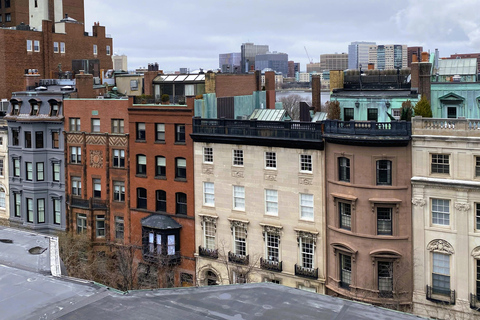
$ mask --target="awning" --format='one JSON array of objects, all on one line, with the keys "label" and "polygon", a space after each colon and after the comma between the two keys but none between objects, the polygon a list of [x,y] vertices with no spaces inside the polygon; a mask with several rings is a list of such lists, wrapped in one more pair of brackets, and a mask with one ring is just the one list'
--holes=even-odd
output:
[{"label": "awning", "polygon": [[142,227],[147,227],[155,229],[164,230],[179,229],[183,226],[170,217],[165,215],[152,214],[152,215],[142,219],[141,221]]}]

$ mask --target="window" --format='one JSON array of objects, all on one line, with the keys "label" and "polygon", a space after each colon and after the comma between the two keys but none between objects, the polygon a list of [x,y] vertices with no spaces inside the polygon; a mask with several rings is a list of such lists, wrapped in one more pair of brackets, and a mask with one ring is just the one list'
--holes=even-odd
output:
[{"label": "window", "polygon": [[[1,13],[0,16],[0,23],[4,21],[3,20]],[[0,6],[1,8],[1,3]]]},{"label": "window", "polygon": [[33,41],[31,40],[26,40],[26,43],[27,51],[31,52],[32,50],[33,52]]},{"label": "window", "polygon": [[234,253],[237,255],[242,256],[246,256],[246,228],[243,226],[236,226],[233,228],[234,236],[233,234],[234,240]]},{"label": "window", "polygon": [[175,131],[176,133],[175,138],[175,142],[178,143],[185,143],[185,124],[176,124],[175,127]]},{"label": "window", "polygon": [[370,121],[377,121],[378,117],[378,109],[374,108],[368,108],[367,111],[367,120]]},{"label": "window", "polygon": [[35,139],[36,143],[35,146],[38,150],[38,148],[43,148],[44,146],[43,131],[39,131],[35,132]]},{"label": "window", "polygon": [[115,238],[119,240],[123,240],[124,238],[124,219],[123,217],[115,216]]},{"label": "window", "polygon": [[144,141],[146,137],[146,132],[145,123],[136,122],[136,140]]},{"label": "window", "polygon": [[206,163],[213,163],[213,148],[209,147],[204,147],[203,150],[203,162]]},{"label": "window", "polygon": [[351,265],[351,256],[350,256],[343,254],[339,254],[340,264],[340,287],[347,289],[349,289],[351,284],[351,274],[352,270]]},{"label": "window", "polygon": [[138,89],[138,80],[134,79],[136,80],[130,80],[130,90],[133,91],[137,91]]},{"label": "window", "polygon": [[81,147],[70,147],[70,163],[75,164],[80,164],[81,162]]},{"label": "window", "polygon": [[81,191],[82,191],[82,187],[81,178],[79,177],[73,177],[71,178],[72,190],[72,195],[77,196],[82,196]]},{"label": "window", "polygon": [[83,214],[77,213],[77,233],[79,234],[87,231],[87,218],[86,214]]},{"label": "window", "polygon": [[342,202],[338,202],[339,212],[339,224],[340,228],[348,230],[351,230],[351,204],[349,203]]},{"label": "window", "polygon": [[235,210],[239,210],[244,211],[245,209],[245,187],[243,186],[233,186],[233,199],[234,199],[233,203],[233,207]]},{"label": "window", "polygon": [[272,262],[276,262],[277,264],[280,260],[279,255],[279,245],[280,243],[279,234],[275,232],[266,232],[265,235],[266,253],[266,257],[267,261]]},{"label": "window", "polygon": [[377,161],[376,162],[376,184],[379,185],[392,185],[392,172],[391,168],[393,163],[389,160],[379,160]]},{"label": "window", "polygon": [[393,298],[393,262],[378,261],[377,265],[378,271],[377,269],[378,275],[378,284],[379,296],[383,298]]},{"label": "window", "polygon": [[101,238],[105,237],[105,215],[98,215],[95,217],[96,233],[96,237]]},{"label": "window", "polygon": [[139,175],[146,175],[146,157],[147,156],[139,154],[141,155],[137,155],[137,170],[136,174]]},{"label": "window", "polygon": [[40,223],[45,223],[45,199],[37,199],[37,222]]},{"label": "window", "polygon": [[57,42],[53,42],[53,49],[54,53],[59,53],[59,43]]},{"label": "window", "polygon": [[354,120],[354,108],[344,108],[344,121],[349,121]]},{"label": "window", "polygon": [[312,157],[311,155],[301,154],[300,157],[300,171],[302,172],[306,172],[311,173],[312,171]]},{"label": "window", "polygon": [[156,123],[155,126],[155,141],[158,142],[165,142],[165,124],[163,123]]},{"label": "window", "polygon": [[176,174],[175,178],[178,179],[186,179],[186,159],[182,158],[176,158]]},{"label": "window", "polygon": [[125,150],[115,149],[113,151],[113,167],[122,168],[126,167],[125,166]]},{"label": "window", "polygon": [[44,163],[42,162],[37,162],[36,165],[36,180],[39,181],[44,181]]},{"label": "window", "polygon": [[81,131],[80,126],[80,122],[81,124],[80,118],[70,118],[70,131],[74,132],[78,132]]},{"label": "window", "polygon": [[234,149],[233,152],[233,165],[236,166],[243,166],[243,150],[239,149]]},{"label": "window", "polygon": [[137,188],[137,208],[140,209],[147,209],[147,190],[144,188]]},{"label": "window", "polygon": [[34,115],[35,116],[39,114],[39,106],[37,102],[35,102],[31,104],[31,110],[30,115]]},{"label": "window", "polygon": [[25,162],[26,168],[26,180],[28,181],[32,181],[33,179],[33,166],[32,162]]},{"label": "window", "polygon": [[40,42],[39,40],[35,40],[34,43],[34,52],[40,52]]},{"label": "window", "polygon": [[449,174],[449,155],[445,154],[432,154],[431,157],[431,173]]},{"label": "window", "polygon": [[21,194],[19,193],[14,193],[14,200],[15,204],[14,213],[15,217],[20,217],[21,215]]},{"label": "window", "polygon": [[59,133],[60,132],[54,131],[52,133],[52,148],[55,149],[59,149]]},{"label": "window", "polygon": [[205,182],[203,183],[204,191],[204,199],[203,204],[207,206],[214,206],[215,204],[214,187],[214,183],[209,182]]},{"label": "window", "polygon": [[274,152],[265,152],[265,168],[270,169],[276,169],[277,165],[276,160],[276,153]]},{"label": "window", "polygon": [[91,132],[97,133],[100,132],[100,119],[94,118],[92,119],[91,120],[91,128],[92,126]]},{"label": "window", "polygon": [[17,129],[12,129],[12,145],[15,146],[19,146],[19,130]]},{"label": "window", "polygon": [[314,219],[313,194],[300,194],[300,217],[301,219],[313,221]]},{"label": "window", "polygon": [[403,109],[399,108],[394,108],[396,109],[392,109],[392,115],[396,120],[400,120],[401,116],[401,110]]},{"label": "window", "polygon": [[156,156],[156,164],[155,173],[155,177],[166,177],[166,161],[165,157],[161,156]]},{"label": "window", "polygon": [[108,44],[106,47],[106,55],[111,55],[111,48]]},{"label": "window", "polygon": [[113,200],[115,201],[124,202],[125,200],[125,185],[124,181],[113,181],[113,186],[114,190],[113,195]]},{"label": "window", "polygon": [[433,258],[432,287],[432,293],[437,294],[450,295],[450,255],[434,252],[433,253]]},{"label": "window", "polygon": [[17,103],[12,103],[12,110],[11,115],[19,115],[20,113],[20,106],[17,101]]},{"label": "window", "polygon": [[33,199],[29,198],[26,198],[27,210],[27,222],[29,222],[33,223],[34,221],[34,214],[33,203]]},{"label": "window", "polygon": [[480,231],[480,203],[477,203],[476,206],[476,216],[475,220],[476,230]]},{"label": "window", "polygon": [[177,193],[176,194],[176,214],[182,214],[186,215],[187,213],[187,195],[184,193],[179,193],[181,192]]},{"label": "window", "polygon": [[25,146],[23,147],[28,148],[32,148],[32,136],[30,131],[25,131],[24,135],[25,137]]},{"label": "window", "polygon": [[61,222],[61,203],[60,199],[53,199],[53,201],[54,217],[53,215],[54,224],[60,224]]},{"label": "window", "polygon": [[53,163],[52,165],[52,169],[53,175],[52,180],[56,182],[60,182],[60,163]]},{"label": "window", "polygon": [[0,176],[4,176],[4,159],[2,158],[0,158]]},{"label": "window", "polygon": [[377,235],[392,235],[392,208],[378,207],[377,210]]},{"label": "window", "polygon": [[476,177],[480,177],[480,156],[476,156],[478,157],[475,157],[475,175]]},{"label": "window", "polygon": [[449,209],[450,204],[450,200],[442,199],[432,199],[432,224],[442,225],[447,226],[449,225],[450,218]]},{"label": "window", "polygon": [[265,202],[266,214],[271,215],[278,215],[278,194],[277,190],[266,189],[265,192]]},{"label": "window", "polygon": [[457,107],[455,106],[448,106],[447,109],[447,118],[457,118]]},{"label": "window", "polygon": [[112,133],[124,133],[124,119],[112,119]]},{"label": "window", "polygon": [[162,212],[166,212],[167,206],[167,201],[166,192],[162,190],[156,190],[156,211]]},{"label": "window", "polygon": [[6,193],[4,188],[0,188],[0,207],[1,209],[5,209],[6,207]]},{"label": "window", "polygon": [[215,238],[216,228],[214,222],[205,220],[203,223],[204,225],[204,229],[203,227],[204,233],[204,241],[205,249],[210,250],[214,250],[215,248]]},{"label": "window", "polygon": [[93,54],[96,55],[97,55],[98,51],[97,50],[97,46],[95,43],[93,46]]},{"label": "window", "polygon": [[305,237],[301,237],[299,238],[300,244],[300,262],[302,267],[308,269],[313,269],[314,267],[314,249],[315,247],[313,239]]},{"label": "window", "polygon": [[5,8],[9,8],[10,6],[10,0],[5,0]]},{"label": "window", "polygon": [[59,106],[56,102],[52,102],[51,105],[50,112],[50,116],[55,117],[59,115]]},{"label": "window", "polygon": [[339,157],[338,159],[339,177],[339,181],[350,182],[350,159],[345,157]]},{"label": "window", "polygon": [[[7,22],[11,22],[11,13],[6,13],[5,16],[5,21]],[[30,50],[31,52],[31,49]]]},{"label": "window", "polygon": [[65,51],[65,44],[64,42],[60,42],[60,53],[65,53],[66,49]]},{"label": "window", "polygon": [[14,157],[13,162],[13,168],[14,168],[13,172],[13,176],[16,177],[20,177],[20,159],[15,159]]},{"label": "window", "polygon": [[34,7],[37,8],[38,6],[37,0],[35,0],[34,3]]}]

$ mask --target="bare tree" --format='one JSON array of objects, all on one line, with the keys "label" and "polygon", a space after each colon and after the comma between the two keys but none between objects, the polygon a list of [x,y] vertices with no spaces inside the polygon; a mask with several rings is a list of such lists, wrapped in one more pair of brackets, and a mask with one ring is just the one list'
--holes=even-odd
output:
[{"label": "bare tree", "polygon": [[300,118],[300,102],[304,101],[308,103],[308,104],[312,104],[310,100],[307,101],[303,99],[300,95],[296,94],[291,94],[289,95],[281,98],[280,101],[283,105],[283,109],[287,111],[294,121],[295,120],[299,120]]},{"label": "bare tree", "polygon": [[337,101],[329,101],[328,104],[328,113],[327,118],[331,120],[340,120],[340,112],[341,114],[340,103]]}]

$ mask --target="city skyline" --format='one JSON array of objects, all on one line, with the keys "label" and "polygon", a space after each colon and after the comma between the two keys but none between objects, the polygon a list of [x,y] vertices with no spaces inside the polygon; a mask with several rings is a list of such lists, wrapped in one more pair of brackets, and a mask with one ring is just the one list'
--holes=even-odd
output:
[{"label": "city skyline", "polygon": [[240,52],[241,43],[268,44],[271,51],[286,52],[291,60],[301,62],[301,69],[305,71],[308,60],[305,47],[311,60],[318,62],[320,54],[348,52],[348,45],[353,41],[371,41],[388,44],[404,43],[410,46],[422,46],[432,52],[438,48],[442,57],[457,53],[480,52],[480,23],[475,20],[475,15],[480,9],[480,2],[473,0],[464,0],[455,2],[427,0],[406,2],[397,0],[387,2],[371,0],[361,2],[353,1],[329,3],[310,1],[299,1],[294,6],[288,1],[264,1],[258,4],[251,1],[227,3],[216,0],[202,2],[201,6],[191,1],[161,3],[156,1],[140,0],[134,8],[126,1],[101,1],[85,0],[85,28],[88,32],[95,21],[105,25],[114,40],[114,53],[127,55],[130,70],[146,66],[150,63],[158,62],[161,70],[172,71],[185,67],[194,70],[200,68],[217,69],[219,53]]}]

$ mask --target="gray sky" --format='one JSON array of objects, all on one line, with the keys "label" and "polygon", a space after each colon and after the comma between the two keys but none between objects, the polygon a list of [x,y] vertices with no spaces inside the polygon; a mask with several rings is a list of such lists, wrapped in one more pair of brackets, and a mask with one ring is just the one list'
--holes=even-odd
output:
[{"label": "gray sky", "polygon": [[480,52],[480,0],[338,0],[334,1],[316,0],[299,0],[295,1],[277,0],[122,0],[85,0],[86,31],[90,31],[94,21],[98,21],[114,39],[114,53],[128,55],[128,69],[143,67],[157,61],[161,70],[174,71],[184,67],[194,70],[200,68],[209,69],[218,68],[218,57],[219,53],[240,52],[241,43],[269,44],[270,51],[286,52],[291,60],[301,63],[301,70],[305,70],[308,62],[304,47],[315,62],[319,61],[320,54],[348,52],[348,44],[353,41],[374,41],[378,44],[406,44],[410,46],[423,46],[425,51],[439,49],[441,57],[456,53]]}]

